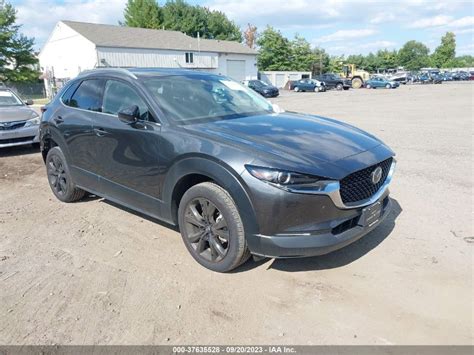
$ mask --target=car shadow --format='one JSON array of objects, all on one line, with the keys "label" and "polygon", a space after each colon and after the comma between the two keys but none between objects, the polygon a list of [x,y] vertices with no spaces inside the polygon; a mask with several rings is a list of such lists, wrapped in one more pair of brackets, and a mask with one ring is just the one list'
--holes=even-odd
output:
[{"label": "car shadow", "polygon": [[[108,200],[101,198],[101,202],[103,202],[109,205],[120,209],[126,212],[133,214],[138,217],[142,218],[153,223],[158,224],[166,228],[170,229],[179,233],[179,231],[178,227],[160,220],[147,215],[124,206]],[[97,197],[95,198],[99,198],[101,197]]]},{"label": "car shadow", "polygon": [[[392,198],[392,209],[389,214],[379,226],[371,232],[357,241],[341,249],[325,255],[304,258],[286,259],[274,259],[266,269],[274,269],[289,272],[294,272],[331,269],[341,267],[349,264],[362,257],[383,242],[391,233],[395,227],[397,217],[401,214],[402,209],[398,201]],[[233,271],[237,273],[247,271],[257,267],[267,262],[272,259],[266,258],[256,262],[251,259],[241,266]]]},{"label": "car shadow", "polygon": [[35,154],[40,153],[40,151],[39,144],[28,144],[30,145],[18,146],[9,147],[1,148],[0,151],[0,158],[3,157],[10,157],[24,155]]}]

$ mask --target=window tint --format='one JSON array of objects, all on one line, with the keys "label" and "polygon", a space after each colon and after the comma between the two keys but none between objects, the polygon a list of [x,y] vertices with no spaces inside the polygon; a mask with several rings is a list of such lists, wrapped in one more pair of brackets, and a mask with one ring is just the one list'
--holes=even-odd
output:
[{"label": "window tint", "polygon": [[68,102],[67,105],[81,109],[100,112],[101,110],[101,101],[102,87],[103,83],[102,80],[96,79],[92,79],[88,80],[84,80]]},{"label": "window tint", "polygon": [[70,101],[72,96],[77,88],[79,84],[77,82],[70,85],[69,86],[65,91],[61,98],[62,102],[66,105],[71,106]]},{"label": "window tint", "polygon": [[134,105],[138,106],[141,119],[145,120],[149,120],[149,110],[147,105],[134,89],[126,83],[114,80],[108,80],[105,87],[103,105],[103,112],[116,115],[120,111],[126,108],[128,108]]}]

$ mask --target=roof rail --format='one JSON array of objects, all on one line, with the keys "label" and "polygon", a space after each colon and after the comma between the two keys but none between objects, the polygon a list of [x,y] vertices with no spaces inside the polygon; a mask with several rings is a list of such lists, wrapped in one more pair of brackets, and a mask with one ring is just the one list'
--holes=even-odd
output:
[{"label": "roof rail", "polygon": [[117,67],[97,67],[97,68],[85,70],[78,74],[78,77],[85,75],[89,73],[108,72],[112,72],[121,73],[133,78],[133,79],[137,79],[136,75],[132,73],[132,72],[125,68]]}]

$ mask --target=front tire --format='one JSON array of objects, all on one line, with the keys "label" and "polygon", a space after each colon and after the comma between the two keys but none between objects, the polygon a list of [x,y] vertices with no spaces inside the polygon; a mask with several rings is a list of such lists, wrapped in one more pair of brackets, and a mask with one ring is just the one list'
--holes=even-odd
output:
[{"label": "front tire", "polygon": [[206,268],[218,272],[227,272],[237,267],[246,261],[250,256],[245,237],[244,228],[240,215],[232,198],[226,190],[214,183],[205,182],[196,185],[187,190],[180,201],[178,212],[179,227],[185,246],[196,261]]},{"label": "front tire", "polygon": [[298,89],[300,88],[296,86],[294,89],[294,92],[299,92],[300,90]]},{"label": "front tire", "polygon": [[357,77],[352,79],[352,86],[354,89],[358,89],[362,87],[363,86],[363,82],[361,78]]},{"label": "front tire", "polygon": [[59,147],[50,148],[46,158],[46,166],[49,185],[53,193],[60,201],[69,203],[77,201],[83,198],[85,194],[84,190],[77,188],[72,179],[64,154]]},{"label": "front tire", "polygon": [[336,90],[340,91],[343,90],[343,84],[342,83],[338,83],[336,86]]},{"label": "front tire", "polygon": [[368,83],[366,86],[367,89],[370,89],[371,87],[370,83],[369,85]]},{"label": "front tire", "polygon": [[387,89],[391,89],[393,87],[389,84],[385,84],[387,85],[385,86]]}]

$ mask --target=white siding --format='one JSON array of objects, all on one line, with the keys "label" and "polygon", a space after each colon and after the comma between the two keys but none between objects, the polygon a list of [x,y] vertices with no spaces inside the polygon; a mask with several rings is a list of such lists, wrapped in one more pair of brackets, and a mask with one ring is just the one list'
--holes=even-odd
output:
[{"label": "white siding", "polygon": [[117,48],[97,47],[97,53],[101,67],[105,65],[101,63],[102,58],[107,64],[113,67],[120,67],[177,68],[204,69],[216,69],[218,65],[218,54],[207,52],[193,52],[193,63],[185,63],[185,51],[165,50],[157,49],[155,50],[149,49]]},{"label": "white siding", "polygon": [[306,72],[274,71],[264,71],[260,73],[261,75],[261,79],[266,82],[280,88],[284,87],[288,81],[299,80],[304,76],[310,78],[311,76],[311,72]]},{"label": "white siding", "polygon": [[40,66],[44,72],[54,73],[54,76],[58,79],[66,79],[75,77],[79,73],[84,70],[94,68],[97,61],[95,45],[84,37],[79,34],[63,23],[59,22],[56,26],[48,40],[39,55]]}]

